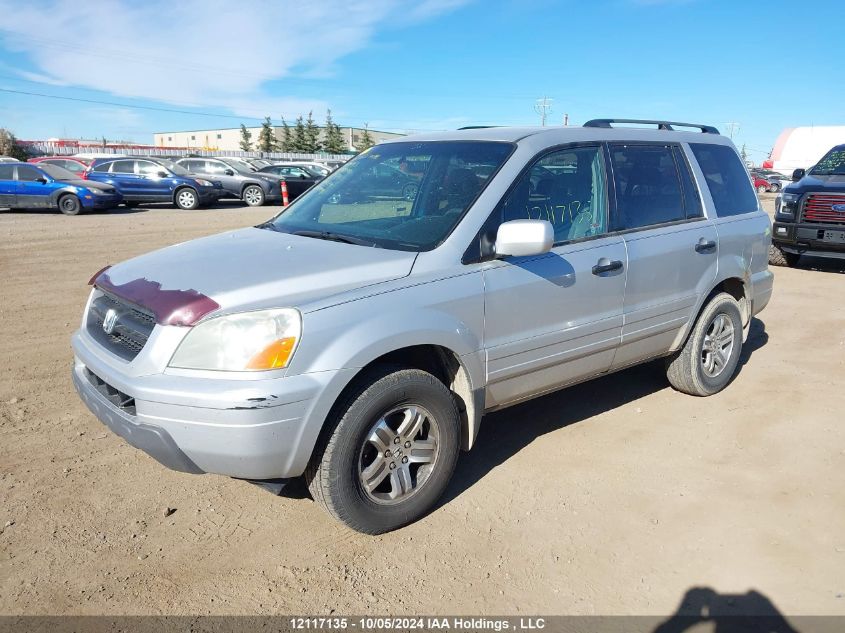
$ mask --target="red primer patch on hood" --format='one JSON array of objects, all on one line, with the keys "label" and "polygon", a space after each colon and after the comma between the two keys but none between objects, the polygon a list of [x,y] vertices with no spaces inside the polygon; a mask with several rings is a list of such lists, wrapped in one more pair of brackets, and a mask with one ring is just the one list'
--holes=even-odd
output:
[{"label": "red primer patch on hood", "polygon": [[196,290],[163,290],[160,283],[142,278],[136,279],[123,284],[117,285],[112,282],[107,272],[103,270],[94,281],[94,285],[102,290],[153,312],[159,325],[192,326],[204,316],[220,308],[218,303]]}]

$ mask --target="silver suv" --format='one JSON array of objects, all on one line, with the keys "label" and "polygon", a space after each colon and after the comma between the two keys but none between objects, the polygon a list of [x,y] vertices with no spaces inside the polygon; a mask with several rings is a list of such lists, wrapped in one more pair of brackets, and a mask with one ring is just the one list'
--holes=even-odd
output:
[{"label": "silver suv", "polygon": [[655,358],[665,358],[669,382],[681,392],[702,397],[724,389],[735,373],[747,324],[770,300],[773,278],[767,266],[771,229],[733,144],[712,127],[638,121],[639,129],[597,119],[577,128],[485,128],[415,136],[374,146],[315,186],[282,213],[264,224],[176,245],[109,267],[96,275],[80,328],[73,336],[75,388],[93,413],[116,433],[170,468],[191,473],[219,473],[277,488],[289,478],[304,476],[314,499],[339,520],[362,533],[381,533],[414,521],[432,508],[449,482],[461,449],[471,449],[487,412]]}]

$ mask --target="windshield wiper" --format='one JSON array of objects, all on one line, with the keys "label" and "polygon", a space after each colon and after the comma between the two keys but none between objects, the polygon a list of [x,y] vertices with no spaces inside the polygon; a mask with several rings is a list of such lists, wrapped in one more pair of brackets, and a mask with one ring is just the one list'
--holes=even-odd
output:
[{"label": "windshield wiper", "polygon": [[359,238],[326,231],[306,230],[298,230],[291,233],[295,235],[345,243],[349,244],[372,247],[378,246],[375,242]]}]

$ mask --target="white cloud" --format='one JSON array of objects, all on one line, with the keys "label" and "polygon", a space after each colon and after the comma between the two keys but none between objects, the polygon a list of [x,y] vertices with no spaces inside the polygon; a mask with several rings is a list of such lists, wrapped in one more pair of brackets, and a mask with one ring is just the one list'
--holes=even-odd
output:
[{"label": "white cloud", "polygon": [[452,10],[468,0],[425,0],[412,4],[394,0],[324,0],[312,3],[277,0],[234,2],[227,0],[145,0],[88,0],[79,3],[60,0],[0,0],[0,30],[5,48],[26,54],[38,72],[17,71],[28,79],[54,85],[70,85],[100,90],[124,97],[151,99],[184,106],[223,107],[245,116],[259,117],[262,113],[292,117],[310,109],[325,110],[326,102],[267,96],[266,82],[298,76],[319,76],[331,73],[334,64],[342,57],[367,46],[379,30],[412,24]]}]

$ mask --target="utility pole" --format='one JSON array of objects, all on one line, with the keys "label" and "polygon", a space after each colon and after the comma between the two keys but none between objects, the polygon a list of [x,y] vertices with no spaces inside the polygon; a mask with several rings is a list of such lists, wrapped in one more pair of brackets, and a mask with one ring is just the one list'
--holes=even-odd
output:
[{"label": "utility pole", "polygon": [[732,140],[734,136],[734,135],[739,128],[740,130],[740,124],[736,122],[730,122],[726,124],[726,126],[729,131],[729,136]]},{"label": "utility pole", "polygon": [[537,100],[534,107],[535,112],[539,114],[541,118],[541,126],[545,126],[547,117],[550,112],[551,112],[553,99],[551,99],[548,97],[544,97]]},{"label": "utility pole", "polygon": [[569,124],[569,117],[568,113],[565,113],[563,119],[563,124],[564,126],[568,126]]}]

